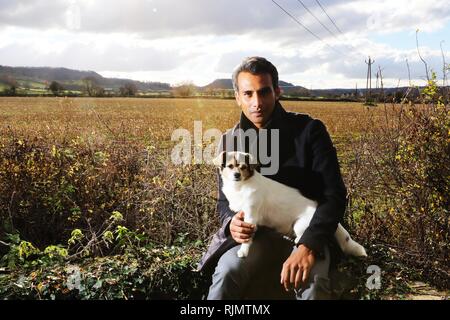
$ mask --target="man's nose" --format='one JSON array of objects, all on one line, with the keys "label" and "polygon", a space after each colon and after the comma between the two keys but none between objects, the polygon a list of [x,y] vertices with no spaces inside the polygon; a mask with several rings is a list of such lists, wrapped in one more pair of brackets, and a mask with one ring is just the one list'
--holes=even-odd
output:
[{"label": "man's nose", "polygon": [[254,94],[253,102],[253,106],[256,107],[261,107],[262,105],[262,99],[260,95],[258,94]]}]

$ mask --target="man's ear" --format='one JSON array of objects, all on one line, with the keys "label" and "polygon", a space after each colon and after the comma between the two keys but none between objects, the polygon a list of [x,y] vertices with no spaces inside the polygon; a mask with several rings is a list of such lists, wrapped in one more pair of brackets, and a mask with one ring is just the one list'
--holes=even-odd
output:
[{"label": "man's ear", "polygon": [[226,160],[226,151],[222,151],[217,157],[213,159],[213,164],[218,167],[221,168],[223,168],[225,166]]},{"label": "man's ear", "polygon": [[281,89],[278,85],[275,89],[274,87],[275,97],[277,101],[278,101],[282,93]]},{"label": "man's ear", "polygon": [[236,89],[234,92],[236,102],[239,107],[241,107],[241,103],[239,93]]}]

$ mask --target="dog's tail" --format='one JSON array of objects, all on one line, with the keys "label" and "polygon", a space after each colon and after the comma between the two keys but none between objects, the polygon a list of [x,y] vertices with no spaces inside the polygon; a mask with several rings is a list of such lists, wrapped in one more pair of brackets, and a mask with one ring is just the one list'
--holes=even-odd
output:
[{"label": "dog's tail", "polygon": [[358,243],[352,239],[347,231],[341,224],[338,224],[338,227],[336,231],[335,236],[340,247],[345,254],[350,255],[361,257],[366,257],[367,255],[366,251],[363,246]]}]

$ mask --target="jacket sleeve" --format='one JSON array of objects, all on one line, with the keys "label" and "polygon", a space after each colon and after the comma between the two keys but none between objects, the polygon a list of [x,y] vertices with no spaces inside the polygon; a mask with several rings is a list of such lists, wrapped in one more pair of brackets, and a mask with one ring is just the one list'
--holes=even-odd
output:
[{"label": "jacket sleeve", "polygon": [[[222,190],[223,184],[222,178],[219,170],[217,170],[217,184],[218,188],[217,197],[216,210],[219,216],[220,221],[221,225],[221,228],[224,232],[225,236],[230,235],[229,224],[232,218],[236,214],[229,207],[229,202]],[[229,132],[221,137],[216,154],[218,155],[223,151],[227,151],[226,144],[226,138],[230,139]]]},{"label": "jacket sleeve", "polygon": [[318,202],[318,206],[309,226],[305,231],[298,244],[303,244],[314,251],[320,256],[323,252],[323,248],[325,243],[334,236],[338,224],[343,218],[347,202],[346,198],[347,191],[342,178],[335,148],[324,124],[318,120],[314,120],[310,123],[309,140],[310,150],[312,158],[311,166],[313,173],[320,181],[323,191]]},{"label": "jacket sleeve", "polygon": [[217,199],[216,210],[219,215],[220,223],[227,237],[230,233],[229,227],[227,226],[230,222],[232,218],[235,214],[229,207],[229,203],[228,200],[222,190],[222,186],[223,184],[221,176],[218,170],[217,175],[218,195]]}]

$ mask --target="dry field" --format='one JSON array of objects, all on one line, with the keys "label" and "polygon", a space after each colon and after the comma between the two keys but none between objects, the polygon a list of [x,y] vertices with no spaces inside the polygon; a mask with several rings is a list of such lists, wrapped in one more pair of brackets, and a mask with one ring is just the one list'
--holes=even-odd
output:
[{"label": "dry field", "polygon": [[[49,141],[57,142],[62,140],[79,136],[95,136],[98,140],[120,134],[125,135],[127,139],[136,139],[146,144],[151,142],[156,143],[169,140],[173,130],[180,127],[193,131],[193,121],[198,120],[202,121],[203,131],[213,127],[223,131],[233,126],[239,118],[240,111],[233,100],[207,99],[155,99],[121,98],[16,98],[1,97],[0,102],[0,127],[3,136],[10,130],[23,137],[44,137]],[[309,114],[314,117],[320,119],[325,123],[331,134],[336,140],[360,132],[365,126],[363,119],[367,113],[367,108],[358,103],[324,102],[309,102],[283,101],[282,104],[287,110]],[[381,116],[381,108],[373,110]]]}]

